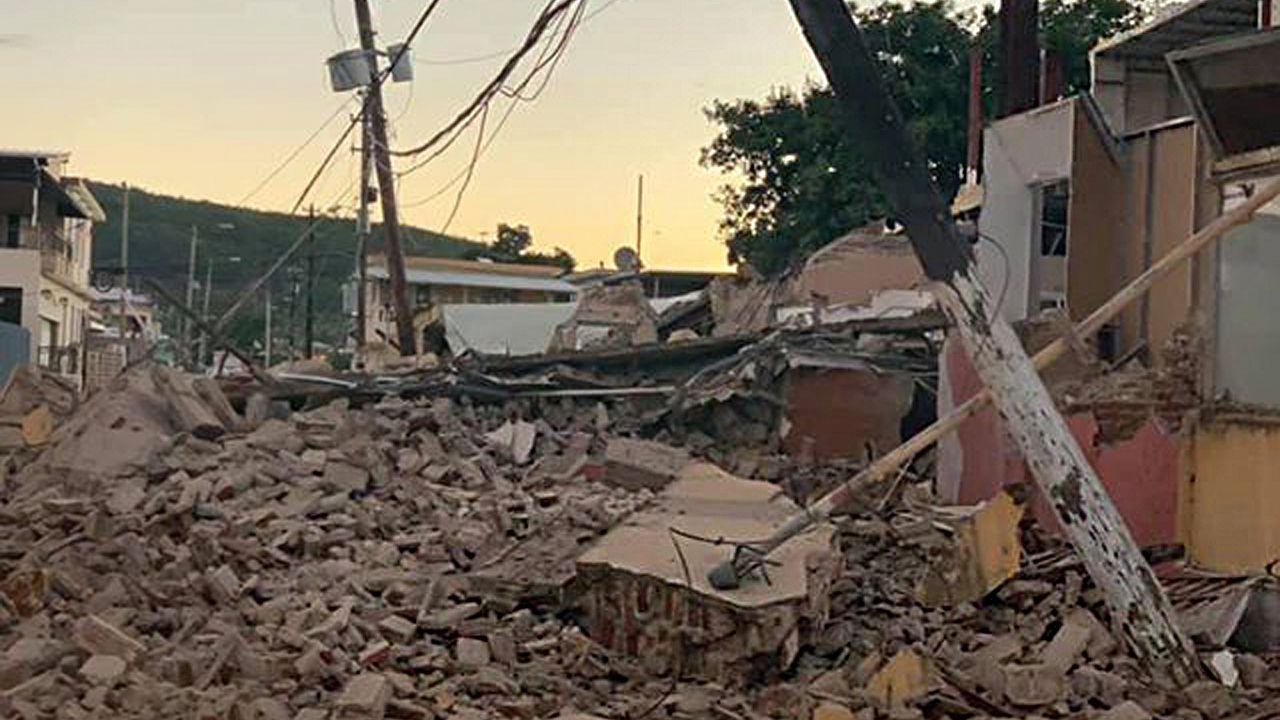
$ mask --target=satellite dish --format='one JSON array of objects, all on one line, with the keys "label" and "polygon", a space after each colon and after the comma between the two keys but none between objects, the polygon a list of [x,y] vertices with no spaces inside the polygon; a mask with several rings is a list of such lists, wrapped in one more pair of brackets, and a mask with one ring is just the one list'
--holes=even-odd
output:
[{"label": "satellite dish", "polygon": [[619,271],[629,273],[638,272],[641,268],[640,258],[633,248],[626,246],[622,246],[616,250],[613,256],[614,265]]}]

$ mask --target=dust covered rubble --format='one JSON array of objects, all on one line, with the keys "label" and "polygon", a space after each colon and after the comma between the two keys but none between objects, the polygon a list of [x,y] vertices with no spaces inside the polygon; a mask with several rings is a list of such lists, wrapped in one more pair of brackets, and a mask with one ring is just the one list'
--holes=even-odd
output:
[{"label": "dust covered rubble", "polygon": [[[592,413],[521,417],[519,409],[458,401],[389,399],[360,410],[341,402],[250,428],[234,417],[215,439],[197,439],[137,380],[95,397],[67,421],[44,456],[7,478],[0,500],[0,718],[234,718],[245,720],[356,718],[599,718],[1050,718],[1246,718],[1277,709],[1274,674],[1264,658],[1236,652],[1237,688],[1209,681],[1185,688],[1163,688],[1148,680],[1109,632],[1102,599],[1071,557],[1032,528],[1024,528],[1022,572],[979,601],[932,608],[919,600],[921,578],[947,558],[953,535],[924,485],[908,487],[886,511],[859,510],[839,520],[843,568],[831,589],[829,621],[805,633],[808,643],[794,666],[715,680],[648,676],[637,660],[608,653],[579,631],[562,590],[579,550],[652,498],[652,491],[595,482],[607,466],[608,422]],[[81,417],[102,418],[133,406],[132,392],[142,392],[151,442],[119,445],[136,455],[95,468],[77,451],[74,471],[51,462],[96,430]],[[794,485],[828,484],[832,469],[806,462],[781,473]]]}]

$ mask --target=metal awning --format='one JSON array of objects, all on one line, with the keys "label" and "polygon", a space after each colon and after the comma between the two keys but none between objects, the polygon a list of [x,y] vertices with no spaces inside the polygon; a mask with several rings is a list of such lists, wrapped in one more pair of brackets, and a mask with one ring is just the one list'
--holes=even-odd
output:
[{"label": "metal awning", "polygon": [[1168,62],[1217,158],[1238,167],[1274,163],[1280,159],[1280,29],[1270,29],[1198,46],[1169,54]]},{"label": "metal awning", "polygon": [[1163,72],[1166,68],[1165,57],[1168,53],[1184,49],[1205,42],[1256,30],[1258,23],[1258,0],[1192,0],[1169,13],[1139,27],[1102,42],[1092,50],[1093,57],[1128,61],[1140,67]]},{"label": "metal awning", "polygon": [[[579,288],[567,282],[556,278],[517,276],[502,274],[490,274],[408,268],[406,272],[406,280],[409,284],[422,285],[445,285],[504,289],[541,291],[574,295],[578,293]],[[368,276],[379,279],[385,279],[389,277],[387,268],[376,266],[369,268]]]}]

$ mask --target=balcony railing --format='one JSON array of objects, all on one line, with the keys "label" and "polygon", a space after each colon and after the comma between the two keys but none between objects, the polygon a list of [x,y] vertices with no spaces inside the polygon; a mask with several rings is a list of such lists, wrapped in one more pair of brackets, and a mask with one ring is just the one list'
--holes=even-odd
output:
[{"label": "balcony railing", "polygon": [[41,267],[43,272],[70,284],[83,285],[84,279],[76,276],[76,267],[70,256],[72,247],[71,242],[58,231],[45,227],[37,227],[37,234],[41,256]]},{"label": "balcony railing", "polygon": [[42,346],[38,348],[37,357],[37,364],[43,368],[64,375],[78,375],[80,371],[81,348],[77,345],[70,346]]}]

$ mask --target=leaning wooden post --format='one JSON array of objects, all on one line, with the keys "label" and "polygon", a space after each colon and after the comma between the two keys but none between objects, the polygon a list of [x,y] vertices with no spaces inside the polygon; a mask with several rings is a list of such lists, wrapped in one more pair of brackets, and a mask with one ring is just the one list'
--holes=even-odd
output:
[{"label": "leaning wooden post", "polygon": [[956,328],[978,373],[991,392],[1001,417],[1026,459],[1032,473],[1096,585],[1104,592],[1114,622],[1132,652],[1155,673],[1181,684],[1202,677],[1202,669],[1189,641],[1176,625],[1174,611],[1157,580],[1061,416],[1011,326],[999,314],[976,275],[972,253],[959,236],[950,213],[908,137],[900,113],[882,85],[878,69],[844,0],[790,0],[791,6],[837,97],[846,126],[859,152],[875,168],[882,189],[903,225],[927,276],[933,281],[939,301]]}]

